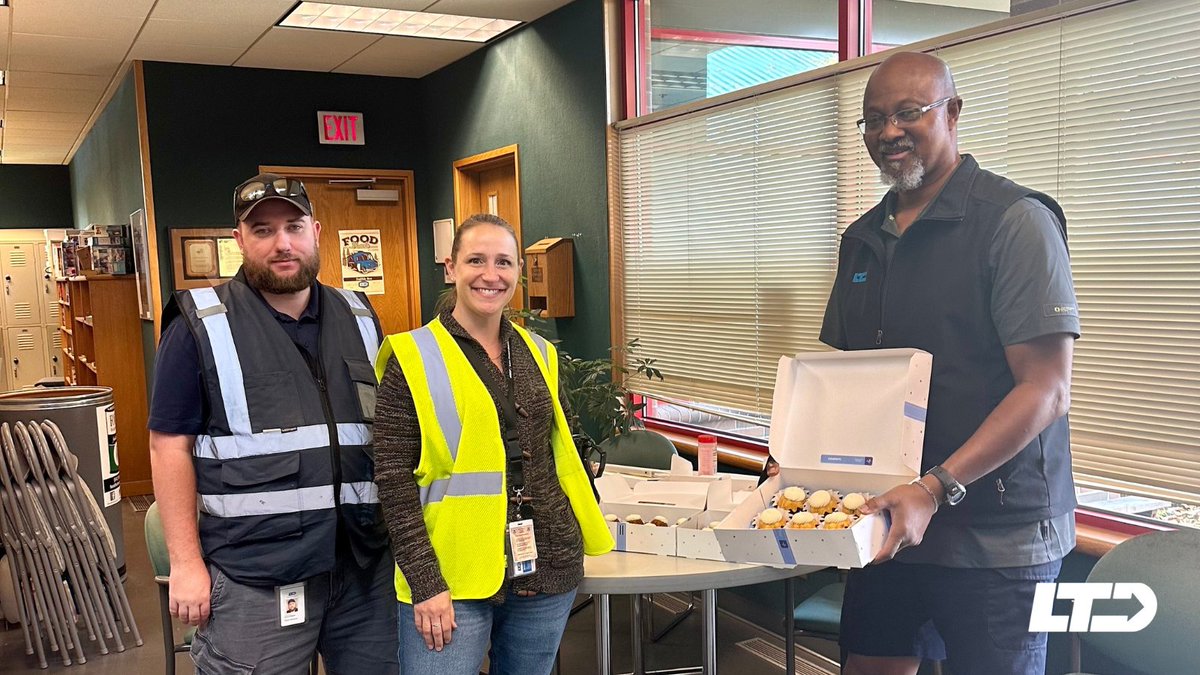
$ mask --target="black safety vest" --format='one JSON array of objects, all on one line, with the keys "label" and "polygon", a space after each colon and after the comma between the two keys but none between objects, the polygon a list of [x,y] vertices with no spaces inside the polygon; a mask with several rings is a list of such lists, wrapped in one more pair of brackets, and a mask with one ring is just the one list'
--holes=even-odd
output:
[{"label": "black safety vest", "polygon": [[199,527],[204,556],[235,581],[251,585],[279,585],[293,582],[333,569],[340,535],[363,567],[387,547],[374,478],[372,435],[376,384],[372,363],[380,340],[377,321],[364,295],[321,285],[318,349],[312,368],[274,316],[240,276],[216,287],[176,292],[163,318],[183,317],[196,340],[210,412],[205,433],[197,437],[193,449],[200,514]]},{"label": "black safety vest", "polygon": [[[917,348],[932,353],[933,361],[923,456],[923,472],[942,462],[965,442],[1016,384],[991,314],[991,277],[987,251],[1004,212],[1024,196],[1040,200],[1057,216],[1065,243],[1067,222],[1060,206],[1051,198],[980,168],[974,159],[967,154],[934,202],[897,244],[889,267],[879,232],[887,212],[882,202],[850,226],[843,236],[834,291],[839,304],[846,349]],[[1068,421],[1065,415],[1050,424],[1011,460],[971,485],[965,500],[954,508],[940,510],[938,519],[976,524],[1033,522],[1066,513],[1076,506],[1072,477]]]}]

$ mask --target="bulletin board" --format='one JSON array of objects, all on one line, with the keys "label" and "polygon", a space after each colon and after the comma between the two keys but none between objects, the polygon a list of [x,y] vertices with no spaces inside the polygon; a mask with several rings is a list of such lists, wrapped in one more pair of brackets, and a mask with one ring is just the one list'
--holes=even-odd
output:
[{"label": "bulletin board", "polygon": [[224,282],[235,276],[242,263],[242,255],[230,228],[200,228],[196,229],[171,229],[171,249],[174,272],[174,287],[178,290],[208,287]]}]

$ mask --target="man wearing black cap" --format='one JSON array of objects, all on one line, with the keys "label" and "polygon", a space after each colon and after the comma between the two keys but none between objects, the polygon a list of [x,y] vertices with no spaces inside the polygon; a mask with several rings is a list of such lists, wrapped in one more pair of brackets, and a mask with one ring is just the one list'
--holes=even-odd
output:
[{"label": "man wearing black cap", "polygon": [[397,673],[396,612],[388,538],[380,520],[371,441],[375,396],[374,359],[382,331],[365,296],[318,283],[320,227],[301,181],[260,173],[234,189],[235,236],[243,255],[243,265],[233,280],[215,287],[176,292],[164,311],[149,424],[154,483],[171,562],[170,611],[186,624],[200,626],[191,646],[198,673],[306,673],[314,652],[320,651],[328,673]]}]

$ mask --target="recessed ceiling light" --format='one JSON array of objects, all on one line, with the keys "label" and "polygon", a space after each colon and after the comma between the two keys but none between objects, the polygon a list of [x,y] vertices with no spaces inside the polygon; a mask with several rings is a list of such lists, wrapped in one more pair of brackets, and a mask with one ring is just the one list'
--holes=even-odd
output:
[{"label": "recessed ceiling light", "polygon": [[277,25],[288,27],[305,28],[388,35],[394,35],[478,42],[487,42],[523,22],[513,20],[384,9],[363,6],[341,5],[318,2],[302,2]]}]

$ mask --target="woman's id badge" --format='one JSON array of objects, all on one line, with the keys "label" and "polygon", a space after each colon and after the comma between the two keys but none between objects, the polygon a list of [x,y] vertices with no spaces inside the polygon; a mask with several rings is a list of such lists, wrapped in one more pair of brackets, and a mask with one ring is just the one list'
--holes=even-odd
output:
[{"label": "woman's id badge", "polygon": [[510,567],[509,572],[513,578],[529,575],[536,571],[536,560],[538,556],[533,523],[532,519],[526,519],[508,523],[508,536]]}]

